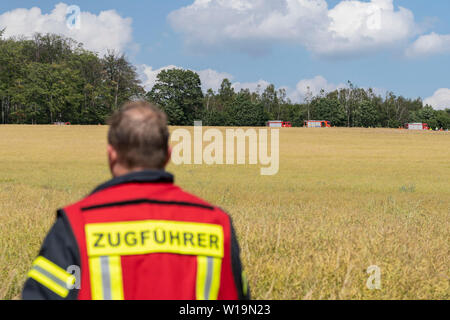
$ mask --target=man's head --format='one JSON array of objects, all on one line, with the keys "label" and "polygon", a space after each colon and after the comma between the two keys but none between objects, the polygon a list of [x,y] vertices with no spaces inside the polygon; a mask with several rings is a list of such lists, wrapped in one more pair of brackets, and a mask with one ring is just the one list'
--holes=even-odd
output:
[{"label": "man's head", "polygon": [[109,163],[112,174],[116,177],[133,171],[148,170],[159,170],[164,169],[170,158],[170,151],[168,143],[169,137],[169,133],[167,125],[167,118],[165,114],[155,106],[145,101],[128,102],[118,111],[113,114],[109,121],[110,128],[108,134],[108,155]]}]

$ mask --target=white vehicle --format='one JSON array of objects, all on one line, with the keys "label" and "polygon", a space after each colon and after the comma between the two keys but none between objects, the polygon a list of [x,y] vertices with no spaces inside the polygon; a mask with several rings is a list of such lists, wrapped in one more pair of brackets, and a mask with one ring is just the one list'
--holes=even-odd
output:
[{"label": "white vehicle", "polygon": [[267,123],[267,127],[274,128],[291,128],[292,126],[291,122],[289,121],[284,121],[277,120],[273,121],[268,121]]},{"label": "white vehicle", "polygon": [[424,123],[410,123],[405,125],[406,129],[411,130],[418,130],[420,131],[425,130],[429,130],[428,124]]},{"label": "white vehicle", "polygon": [[281,128],[283,123],[284,122],[280,121],[276,120],[278,121],[268,121],[267,123],[267,127],[276,128]]}]

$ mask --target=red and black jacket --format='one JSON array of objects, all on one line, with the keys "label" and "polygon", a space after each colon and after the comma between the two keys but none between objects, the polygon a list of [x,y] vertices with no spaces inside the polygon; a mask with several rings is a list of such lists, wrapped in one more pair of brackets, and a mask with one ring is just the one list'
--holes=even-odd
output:
[{"label": "red and black jacket", "polygon": [[239,247],[230,217],[222,210],[182,190],[173,184],[173,176],[165,171],[140,171],[116,178],[100,186],[90,195],[81,201],[58,211],[57,220],[47,236],[25,284],[22,295],[24,299],[113,300],[196,300],[222,300],[249,299],[249,289],[241,265]]}]

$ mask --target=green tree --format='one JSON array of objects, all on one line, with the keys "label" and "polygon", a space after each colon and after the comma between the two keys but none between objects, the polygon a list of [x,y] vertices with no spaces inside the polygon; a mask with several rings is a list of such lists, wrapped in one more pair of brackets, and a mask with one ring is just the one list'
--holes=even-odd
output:
[{"label": "green tree", "polygon": [[106,118],[122,103],[134,97],[142,96],[144,92],[134,67],[128,62],[124,56],[111,53],[104,59],[99,58],[97,54],[83,49],[82,45],[69,38],[50,34],[43,35],[35,34],[31,39],[17,38],[3,39],[0,34],[0,90],[1,114],[0,123],[21,123],[42,124],[57,121],[66,121],[85,124],[104,123]]},{"label": "green tree", "polygon": [[173,125],[193,125],[194,120],[201,118],[203,110],[203,94],[201,88],[201,83],[199,75],[192,71],[179,69],[162,70],[158,75],[156,83],[151,91],[148,93],[147,98],[151,101],[159,105],[168,115],[169,123]]},{"label": "green tree", "polygon": [[440,110],[436,112],[436,117],[435,117],[439,128],[446,129],[450,129],[450,109],[445,109],[447,110]]},{"label": "green tree", "polygon": [[227,107],[226,112],[225,121],[227,126],[264,126],[268,119],[267,113],[265,113],[263,106],[260,102],[252,102],[252,98],[251,93],[247,90],[243,90],[236,95],[231,105]]},{"label": "green tree", "polygon": [[140,87],[141,82],[138,78],[136,68],[125,58],[124,54],[118,54],[113,51],[109,51],[102,60],[106,79],[108,87],[108,96],[107,94],[108,103],[112,111],[116,110],[126,101],[135,96],[139,97],[144,95],[144,92],[141,86]]},{"label": "green tree", "polygon": [[[261,101],[263,105],[264,109],[264,111],[268,114],[271,119],[276,120],[280,120],[279,118],[280,114],[279,105],[280,105],[278,97],[278,93],[273,84],[269,84],[265,89],[261,96]],[[286,92],[282,92],[283,95]]]},{"label": "green tree", "polygon": [[336,126],[340,126],[345,124],[346,114],[344,109],[336,98],[330,97],[315,97],[311,102],[311,114],[314,119],[319,120],[324,120],[331,121],[332,125]]},{"label": "green tree", "polygon": [[414,122],[419,122],[426,123],[428,124],[430,128],[434,129],[437,127],[439,127],[439,123],[437,117],[437,111],[435,110],[430,106],[426,105],[426,106],[419,110],[413,114],[412,119],[414,119]]},{"label": "green tree", "polygon": [[230,106],[230,105],[235,97],[236,94],[234,89],[232,86],[232,84],[229,79],[225,78],[222,82],[220,87],[218,91],[218,96],[217,96],[219,104],[220,104],[219,109],[223,111],[226,107]]},{"label": "green tree", "polygon": [[372,101],[367,100],[362,102],[361,102],[355,110],[354,121],[355,126],[360,127],[376,127],[377,123],[377,110],[374,102]]}]

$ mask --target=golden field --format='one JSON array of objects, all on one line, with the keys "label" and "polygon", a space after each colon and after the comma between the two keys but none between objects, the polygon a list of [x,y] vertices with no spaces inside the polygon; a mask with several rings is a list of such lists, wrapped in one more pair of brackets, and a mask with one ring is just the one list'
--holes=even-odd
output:
[{"label": "golden field", "polygon": [[[227,210],[233,218],[240,242],[242,258],[254,299],[450,299],[450,134],[445,132],[409,132],[405,130],[373,129],[287,129],[280,130],[280,172],[275,176],[260,176],[260,166],[169,166],[169,171],[175,174],[177,183],[189,191]],[[37,254],[42,240],[54,221],[56,209],[78,200],[109,178],[105,151],[107,126],[0,126],[0,299],[18,299],[30,264]],[[370,290],[365,286],[369,276],[366,271],[370,265],[378,265],[381,271],[381,290]]]}]

